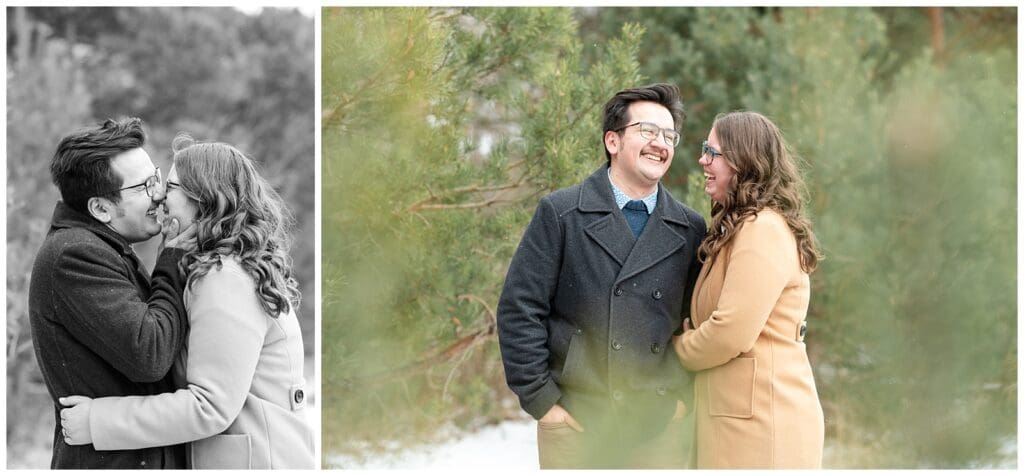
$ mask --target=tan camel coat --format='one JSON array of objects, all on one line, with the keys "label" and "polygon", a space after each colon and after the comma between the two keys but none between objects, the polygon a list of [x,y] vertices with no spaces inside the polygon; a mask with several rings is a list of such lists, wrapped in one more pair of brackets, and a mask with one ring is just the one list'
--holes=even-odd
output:
[{"label": "tan camel coat", "polygon": [[730,243],[721,250],[715,260],[706,263],[696,283],[691,308],[694,328],[675,340],[674,345],[683,367],[698,372],[695,382],[696,465],[700,468],[820,468],[824,435],[823,415],[800,329],[806,317],[810,293],[809,276],[800,269],[795,238],[782,216],[773,210],[765,209],[747,220]]}]

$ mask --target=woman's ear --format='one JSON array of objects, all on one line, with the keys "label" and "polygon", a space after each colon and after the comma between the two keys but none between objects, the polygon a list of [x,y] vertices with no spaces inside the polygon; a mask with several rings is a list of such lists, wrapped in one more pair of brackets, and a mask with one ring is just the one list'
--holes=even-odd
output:
[{"label": "woman's ear", "polygon": [[89,214],[97,220],[105,224],[109,223],[112,220],[115,207],[112,201],[108,199],[99,197],[90,197],[87,203],[87,209]]}]

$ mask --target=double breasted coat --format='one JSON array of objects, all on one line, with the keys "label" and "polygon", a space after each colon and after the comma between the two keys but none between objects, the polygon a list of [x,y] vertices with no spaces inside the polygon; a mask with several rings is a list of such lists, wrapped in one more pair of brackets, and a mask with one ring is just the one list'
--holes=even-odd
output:
[{"label": "double breasted coat", "polygon": [[35,258],[29,290],[29,311],[35,354],[43,377],[54,404],[55,424],[51,468],[123,468],[152,469],[184,467],[184,452],[181,446],[145,448],[121,451],[98,451],[92,445],[72,446],[65,443],[61,433],[58,397],[81,395],[92,397],[153,394],[173,390],[173,383],[167,375],[185,339],[187,325],[182,295],[185,279],[178,274],[177,263],[184,254],[183,250],[166,247],[158,258],[151,281],[128,242],[110,228],[58,201],[54,211],[50,229]]},{"label": "double breasted coat", "polygon": [[94,400],[90,415],[90,427],[94,445],[100,449],[134,448],[189,442],[189,462],[192,469],[315,469],[314,434],[305,414],[305,381],[303,375],[303,346],[300,329],[294,310],[273,316],[264,311],[258,301],[255,282],[234,257],[221,257],[221,268],[215,267],[188,287],[185,293],[190,327],[187,343],[173,371],[182,388],[172,393],[134,397],[109,397]]},{"label": "double breasted coat", "polygon": [[670,350],[672,333],[680,327],[699,268],[695,255],[705,233],[705,221],[693,210],[678,202],[659,183],[657,204],[640,236],[635,238],[614,198],[606,164],[579,185],[563,189],[542,198],[509,266],[497,311],[500,346],[508,385],[519,398],[522,408],[538,420],[557,402],[569,411],[584,427],[595,418],[617,413],[626,430],[651,435],[664,429],[676,410],[676,400],[691,400],[690,379]]},{"label": "double breasted coat", "polygon": [[673,343],[684,367],[697,372],[695,384],[696,460],[698,468],[764,469],[769,468],[820,468],[824,434],[823,416],[801,330],[806,317],[810,295],[809,276],[800,268],[795,238],[783,217],[772,209],[765,209],[745,221],[734,237],[701,272],[694,291],[692,314],[695,330],[687,332]]}]

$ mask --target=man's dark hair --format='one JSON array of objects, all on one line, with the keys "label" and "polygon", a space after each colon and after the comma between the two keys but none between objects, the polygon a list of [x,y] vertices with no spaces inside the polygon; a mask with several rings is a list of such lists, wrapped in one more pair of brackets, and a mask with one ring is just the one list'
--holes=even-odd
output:
[{"label": "man's dark hair", "polygon": [[[672,115],[675,129],[679,131],[685,118],[684,106],[679,97],[679,89],[674,85],[663,83],[658,83],[642,87],[627,89],[617,92],[606,104],[604,110],[602,137],[609,131],[617,131],[629,124],[628,109],[631,103],[641,101],[655,102],[667,108]],[[610,161],[612,157],[605,146],[606,158]]]},{"label": "man's dark hair", "polygon": [[76,132],[66,136],[61,140],[51,161],[50,168],[52,180],[59,190],[63,201],[72,208],[88,215],[87,204],[90,197],[105,197],[117,203],[120,199],[120,194],[114,191],[121,187],[122,179],[113,170],[110,165],[111,158],[126,151],[142,147],[145,142],[145,133],[142,128],[142,121],[136,117],[115,119],[107,119],[100,127]]}]

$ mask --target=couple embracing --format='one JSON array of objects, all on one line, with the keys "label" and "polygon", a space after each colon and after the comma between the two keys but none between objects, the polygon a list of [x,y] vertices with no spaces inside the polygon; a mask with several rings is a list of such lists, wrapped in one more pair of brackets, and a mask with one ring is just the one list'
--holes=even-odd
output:
[{"label": "couple embracing", "polygon": [[[63,137],[50,164],[50,173],[63,199],[56,204],[49,231],[37,255],[31,277],[29,304],[33,341],[40,368],[55,408],[52,468],[196,468],[314,468],[313,431],[304,415],[303,345],[296,313],[300,295],[291,268],[288,208],[247,156],[228,144],[197,142],[182,134],[173,140],[173,164],[165,178],[144,149],[145,135],[139,118],[115,120]],[[163,241],[152,275],[147,271],[131,246],[163,233]]]},{"label": "couple embracing", "polygon": [[801,205],[801,178],[779,129],[761,113],[737,112],[717,116],[697,158],[706,178],[705,191],[713,201],[710,222],[671,196],[660,181],[672,163],[684,114],[677,87],[663,83],[618,92],[604,106],[603,139],[607,162],[581,184],[546,195],[540,202],[510,264],[498,308],[499,339],[507,382],[526,412],[537,419],[540,468],[819,468],[824,438],[823,415],[803,340],[810,291],[809,278],[819,258],[813,233]]}]

